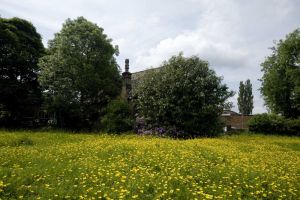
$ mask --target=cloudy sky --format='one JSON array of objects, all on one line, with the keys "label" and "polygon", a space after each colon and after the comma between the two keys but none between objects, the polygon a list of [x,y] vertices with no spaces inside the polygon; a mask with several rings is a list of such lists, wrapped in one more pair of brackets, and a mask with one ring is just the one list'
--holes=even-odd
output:
[{"label": "cloudy sky", "polygon": [[[68,18],[73,19],[82,16],[104,28],[106,34],[113,39],[113,43],[119,45],[120,53],[117,61],[123,69],[125,57],[130,59],[130,70],[134,72],[158,66],[169,57],[183,51],[185,56],[196,55],[209,62],[218,75],[224,77],[224,82],[234,91],[238,91],[239,81],[249,79],[253,82],[254,102],[254,113],[266,112],[258,90],[261,84],[258,80],[263,75],[260,71],[260,64],[271,52],[268,48],[274,46],[274,41],[284,38],[286,34],[300,27],[300,0],[294,0],[174,0],[71,0],[0,0],[0,15],[5,18],[16,17],[24,18],[32,22],[43,37],[43,41],[46,47],[48,39],[53,39],[55,33],[60,31],[63,22]],[[231,100],[236,104],[237,95]],[[233,110],[237,110],[237,105]]]}]

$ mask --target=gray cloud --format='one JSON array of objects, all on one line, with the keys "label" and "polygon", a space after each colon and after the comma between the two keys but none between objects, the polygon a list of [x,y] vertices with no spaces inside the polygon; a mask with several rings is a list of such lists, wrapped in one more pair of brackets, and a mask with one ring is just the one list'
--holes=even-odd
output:
[{"label": "gray cloud", "polygon": [[[269,47],[273,46],[273,40],[278,40],[282,38],[288,33],[300,26],[300,2],[296,0],[255,0],[251,1],[223,0],[216,1],[206,0],[184,0],[180,1],[168,0],[163,1],[159,0],[130,0],[126,1],[116,0],[66,0],[62,1],[58,0],[47,1],[31,0],[24,1],[10,0],[1,0],[0,11],[2,17],[10,17],[17,16],[31,21],[42,35],[45,46],[48,40],[54,38],[54,33],[59,31],[64,21],[68,18],[74,18],[82,16],[104,28],[106,34],[113,39],[113,43],[119,45],[120,53],[118,59],[119,65],[123,67],[124,58],[130,58],[132,72],[139,71],[152,66],[156,67],[164,60],[182,51],[186,55],[197,55],[201,58],[210,62],[211,66],[216,70],[217,74],[224,77],[224,82],[233,90],[237,91],[240,80],[252,79],[255,98],[254,113],[265,112],[259,92],[260,83],[257,79],[261,78],[260,64],[270,52]],[[231,100],[236,102],[236,96]]]}]

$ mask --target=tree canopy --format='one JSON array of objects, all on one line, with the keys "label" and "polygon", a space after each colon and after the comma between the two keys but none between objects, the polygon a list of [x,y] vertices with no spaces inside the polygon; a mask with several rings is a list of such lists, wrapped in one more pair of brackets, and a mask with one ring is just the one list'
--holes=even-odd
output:
[{"label": "tree canopy", "polygon": [[248,115],[252,114],[253,106],[253,100],[252,89],[252,85],[249,79],[244,83],[243,82],[243,81],[240,82],[238,98],[238,104],[239,112],[244,115]]},{"label": "tree canopy", "polygon": [[111,44],[112,40],[103,33],[103,29],[81,17],[74,20],[69,19],[64,23],[61,31],[55,34],[55,38],[49,41],[49,47],[46,55],[40,59],[39,65],[41,68],[39,79],[43,87],[48,109],[56,114],[58,126],[70,128],[74,128],[91,127],[98,122],[103,109],[111,99],[119,95],[122,84],[118,66],[115,59],[115,55],[118,55],[118,47]]},{"label": "tree canopy", "polygon": [[26,118],[33,118],[38,109],[41,102],[41,97],[40,88],[37,79],[37,74],[39,70],[37,63],[39,58],[44,52],[44,48],[42,43],[40,34],[36,30],[34,26],[28,21],[18,18],[14,18],[8,19],[0,18],[0,96],[0,125],[11,126],[19,126],[22,124],[26,123]]},{"label": "tree canopy", "polygon": [[176,137],[193,137],[206,135],[211,136],[218,133],[222,127],[220,121],[220,116],[226,104],[226,100],[233,95],[233,92],[228,91],[228,87],[221,83],[222,78],[216,76],[215,72],[209,68],[208,62],[202,60],[195,56],[186,58],[181,54],[171,58],[162,64],[160,68],[146,72],[135,87],[134,90],[135,101],[138,114],[146,119],[153,127],[166,127],[176,129]]},{"label": "tree canopy", "polygon": [[264,98],[265,103],[272,112],[281,114],[287,117],[296,117],[300,116],[300,48],[300,30],[296,28],[296,30],[286,36],[285,40],[279,40],[272,49],[272,54],[261,64],[262,68],[263,76],[261,80],[262,82],[261,92]]}]

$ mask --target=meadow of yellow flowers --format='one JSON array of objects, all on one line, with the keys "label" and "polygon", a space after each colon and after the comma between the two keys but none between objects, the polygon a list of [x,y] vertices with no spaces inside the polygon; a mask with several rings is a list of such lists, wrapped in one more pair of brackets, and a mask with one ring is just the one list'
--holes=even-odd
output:
[{"label": "meadow of yellow flowers", "polygon": [[49,133],[9,132],[1,131],[0,136],[0,199],[139,199],[300,199],[300,137],[290,137],[254,135],[246,135],[225,136],[218,138],[211,138],[187,140],[176,140],[133,135],[119,136],[84,134]]}]

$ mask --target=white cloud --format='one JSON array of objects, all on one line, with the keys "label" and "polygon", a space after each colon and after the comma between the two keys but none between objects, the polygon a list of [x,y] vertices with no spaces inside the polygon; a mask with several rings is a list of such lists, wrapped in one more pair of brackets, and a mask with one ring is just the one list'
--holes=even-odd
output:
[{"label": "white cloud", "polygon": [[202,34],[202,31],[195,31],[197,32],[186,33],[179,35],[174,38],[168,38],[159,42],[159,43],[156,47],[152,48],[145,54],[137,54],[136,64],[142,66],[158,66],[162,61],[167,59],[173,55],[175,55],[182,51],[183,51],[186,56],[197,55],[202,59],[210,61],[212,65],[219,66],[235,67],[244,65],[244,63],[247,58],[247,52],[242,49],[238,49],[231,46],[230,43],[222,42],[216,42]]}]

